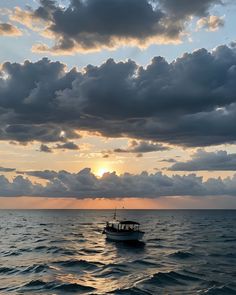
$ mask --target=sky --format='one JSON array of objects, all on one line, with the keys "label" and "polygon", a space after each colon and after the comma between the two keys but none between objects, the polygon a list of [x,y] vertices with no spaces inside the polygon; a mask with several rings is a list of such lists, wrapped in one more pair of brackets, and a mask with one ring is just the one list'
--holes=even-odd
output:
[{"label": "sky", "polygon": [[0,208],[92,208],[179,209],[236,208],[236,95],[236,50],[235,25],[236,2],[232,0],[63,0],[36,0],[32,1],[12,0],[1,0],[0,9],[0,157]]}]

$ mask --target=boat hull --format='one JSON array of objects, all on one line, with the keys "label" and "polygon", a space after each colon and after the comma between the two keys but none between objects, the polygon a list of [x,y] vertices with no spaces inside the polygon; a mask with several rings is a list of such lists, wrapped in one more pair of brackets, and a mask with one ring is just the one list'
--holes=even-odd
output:
[{"label": "boat hull", "polygon": [[104,231],[104,235],[105,233],[107,239],[115,241],[138,241],[142,239],[144,235],[144,232],[139,231],[129,232],[112,232],[105,229]]}]

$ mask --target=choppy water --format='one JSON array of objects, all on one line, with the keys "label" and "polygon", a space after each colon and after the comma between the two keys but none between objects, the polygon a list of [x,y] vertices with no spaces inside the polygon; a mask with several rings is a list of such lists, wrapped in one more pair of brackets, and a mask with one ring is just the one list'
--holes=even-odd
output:
[{"label": "choppy water", "polygon": [[120,217],[140,221],[146,234],[144,238],[144,243],[135,244],[126,244],[106,241],[101,232],[105,221],[112,217],[113,212],[108,210],[45,210],[35,211],[0,211],[0,294],[133,294],[236,294],[236,211],[213,211],[169,210],[165,211],[131,210],[124,210],[118,213]]}]

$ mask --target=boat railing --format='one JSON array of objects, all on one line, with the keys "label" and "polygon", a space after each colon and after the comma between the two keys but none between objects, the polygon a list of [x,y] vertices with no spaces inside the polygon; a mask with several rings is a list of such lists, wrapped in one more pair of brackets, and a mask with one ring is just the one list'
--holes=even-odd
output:
[{"label": "boat railing", "polygon": [[112,223],[107,222],[106,226],[106,230],[107,229],[111,231],[117,232],[119,231],[126,232],[135,231],[139,231],[139,225],[135,224],[134,225],[120,224],[119,223],[115,224],[111,222]]}]

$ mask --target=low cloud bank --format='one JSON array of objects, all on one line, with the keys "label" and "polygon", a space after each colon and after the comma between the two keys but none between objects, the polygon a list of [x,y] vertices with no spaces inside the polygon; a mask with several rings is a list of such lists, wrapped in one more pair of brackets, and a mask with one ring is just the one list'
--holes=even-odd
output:
[{"label": "low cloud bank", "polygon": [[14,178],[12,182],[8,180],[5,176],[0,176],[0,196],[5,197],[27,196],[44,197],[60,197],[89,198],[127,198],[131,197],[140,198],[156,198],[166,196],[218,196],[223,195],[236,196],[236,174],[231,178],[222,179],[220,178],[211,178],[206,181],[194,174],[183,176],[176,175],[169,177],[161,173],[149,174],[146,172],[136,175],[127,173],[119,176],[114,173],[106,173],[100,178],[94,175],[88,167],[77,173],[70,173],[66,171],[60,171],[58,172],[46,170],[45,171],[17,172],[20,174],[31,176],[41,179],[46,180],[47,184],[45,185],[34,183],[27,178],[20,175]]}]

